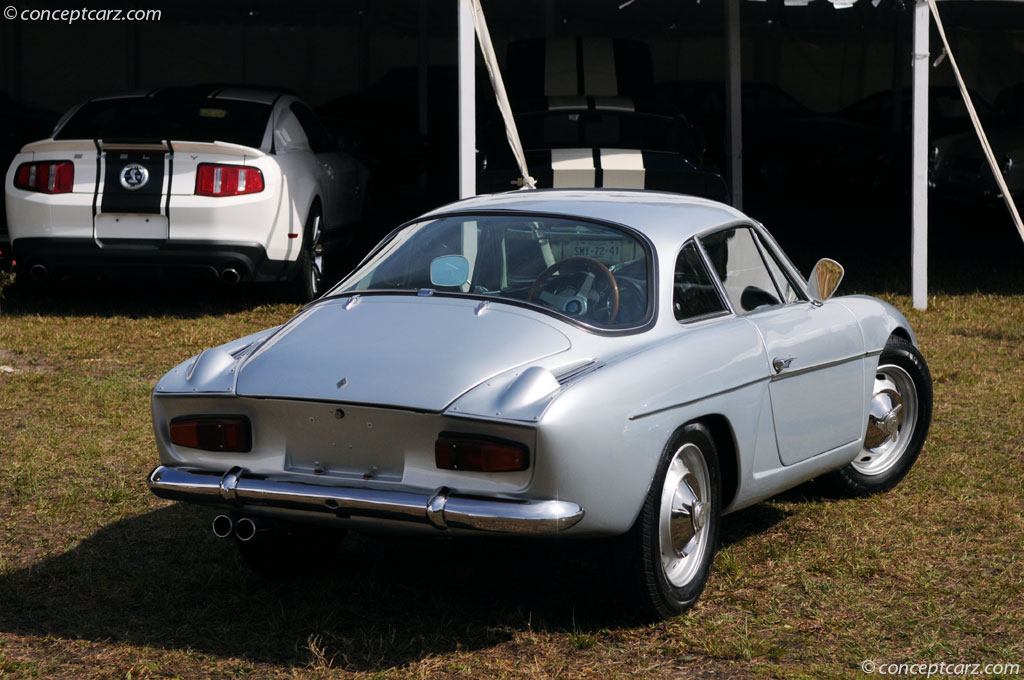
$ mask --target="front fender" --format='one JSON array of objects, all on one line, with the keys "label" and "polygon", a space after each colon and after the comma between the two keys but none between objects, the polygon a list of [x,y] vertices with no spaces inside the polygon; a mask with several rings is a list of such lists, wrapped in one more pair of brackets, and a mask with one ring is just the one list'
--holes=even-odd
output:
[{"label": "front fender", "polygon": [[851,295],[834,298],[831,300],[850,310],[858,320],[864,337],[866,352],[874,352],[881,351],[894,331],[898,329],[904,330],[914,345],[918,345],[917,339],[909,322],[901,312],[890,304],[874,297],[863,295]]}]

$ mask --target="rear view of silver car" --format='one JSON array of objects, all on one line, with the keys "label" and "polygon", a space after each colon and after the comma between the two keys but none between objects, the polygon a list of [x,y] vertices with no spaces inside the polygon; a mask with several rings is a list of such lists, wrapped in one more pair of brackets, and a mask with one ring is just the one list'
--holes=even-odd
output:
[{"label": "rear view of silver car", "polygon": [[156,275],[168,279],[218,279],[229,284],[245,281],[290,281],[299,297],[310,300],[321,292],[325,253],[330,240],[346,240],[362,218],[367,169],[341,150],[307,107],[293,95],[278,90],[196,87],[133,92],[94,99],[70,110],[57,125],[51,138],[27,144],[11,163],[6,179],[7,216],[14,254],[26,278],[37,280],[80,274]]}]

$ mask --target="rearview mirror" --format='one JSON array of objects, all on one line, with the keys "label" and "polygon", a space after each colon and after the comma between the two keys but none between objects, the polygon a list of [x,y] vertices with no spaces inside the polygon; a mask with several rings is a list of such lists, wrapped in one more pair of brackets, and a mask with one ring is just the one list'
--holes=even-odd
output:
[{"label": "rearview mirror", "polygon": [[469,277],[469,261],[461,255],[450,255],[435,258],[430,264],[430,276],[431,284],[438,287],[456,287],[461,286],[467,282]]},{"label": "rearview mirror", "polygon": [[808,293],[815,301],[822,302],[830,298],[836,291],[844,275],[844,269],[837,261],[827,258],[823,258],[816,263],[808,281]]}]

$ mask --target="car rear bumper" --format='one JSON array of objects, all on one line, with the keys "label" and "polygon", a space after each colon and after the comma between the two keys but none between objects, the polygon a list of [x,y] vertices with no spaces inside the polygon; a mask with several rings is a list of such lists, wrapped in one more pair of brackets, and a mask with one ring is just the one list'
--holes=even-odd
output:
[{"label": "car rear bumper", "polygon": [[582,519],[584,511],[578,504],[562,500],[536,500],[460,495],[443,486],[431,493],[350,486],[312,484],[303,481],[271,479],[247,473],[237,466],[223,473],[158,465],[148,476],[148,485],[153,494],[166,499],[239,507],[252,506],[313,511],[330,514],[343,518],[373,518],[432,525],[439,529],[461,529],[508,534],[535,534],[554,533],[570,528]]},{"label": "car rear bumper", "polygon": [[62,276],[95,273],[136,278],[175,280],[227,280],[226,271],[233,270],[239,275],[231,281],[285,281],[291,274],[294,262],[269,260],[262,244],[250,243],[140,239],[105,240],[101,246],[95,239],[79,238],[18,238],[13,245],[13,254],[23,272],[27,272],[37,265],[42,265],[46,270],[35,269],[35,273],[57,278]]}]

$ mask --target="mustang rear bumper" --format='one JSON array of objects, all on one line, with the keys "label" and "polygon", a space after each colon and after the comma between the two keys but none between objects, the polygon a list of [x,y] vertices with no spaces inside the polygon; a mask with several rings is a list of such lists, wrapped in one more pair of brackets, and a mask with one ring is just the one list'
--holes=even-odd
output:
[{"label": "mustang rear bumper", "polygon": [[513,534],[553,533],[567,529],[583,519],[584,511],[578,504],[560,500],[525,500],[453,494],[447,487],[441,487],[431,494],[361,487],[312,484],[299,481],[281,481],[248,474],[243,468],[235,467],[223,473],[213,473],[192,469],[158,466],[149,474],[148,483],[151,491],[160,498],[220,505],[274,507],[325,512],[344,518],[377,518],[430,524],[440,529],[464,529]]},{"label": "mustang rear bumper", "polygon": [[123,275],[133,278],[155,278],[167,280],[217,280],[227,268],[235,270],[241,280],[263,282],[286,280],[293,270],[295,262],[269,260],[262,244],[209,241],[108,239],[102,246],[91,238],[26,237],[17,239],[12,246],[15,257],[26,273],[34,265],[44,265],[55,278],[70,274],[103,272],[112,275]]}]

